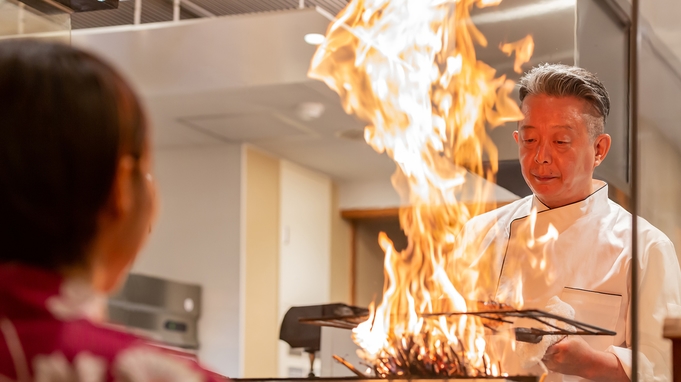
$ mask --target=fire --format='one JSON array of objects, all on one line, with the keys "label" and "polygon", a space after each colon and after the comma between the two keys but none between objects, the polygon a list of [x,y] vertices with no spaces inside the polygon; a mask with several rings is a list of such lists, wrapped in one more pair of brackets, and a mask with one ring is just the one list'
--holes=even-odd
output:
[{"label": "fire", "polygon": [[[471,217],[494,207],[488,203],[497,165],[497,150],[485,130],[523,117],[516,103],[508,97],[515,84],[504,76],[496,77],[495,69],[476,59],[474,43],[485,46],[487,41],[470,20],[471,8],[498,4],[502,0],[352,0],[330,25],[326,39],[313,57],[309,76],[322,80],[340,95],[344,109],[370,124],[365,129],[365,139],[377,152],[389,155],[398,165],[392,181],[407,206],[400,210],[400,224],[410,240],[407,249],[397,253],[387,235],[381,233],[379,242],[385,253],[385,286],[382,300],[371,312],[370,318],[354,329],[353,337],[379,376],[402,375],[477,376],[502,374],[499,360],[481,319],[469,314],[426,316],[430,313],[453,312],[465,313],[477,309],[481,285],[489,276],[478,271],[485,267],[477,263],[476,255],[460,249],[458,238],[464,225]],[[492,164],[484,167],[485,158]],[[516,60],[522,55],[516,49]]]},{"label": "fire", "polygon": [[503,44],[500,44],[500,48],[502,52],[506,53],[506,55],[511,56],[515,51],[514,71],[518,73],[522,73],[522,65],[529,61],[533,53],[534,47],[534,42],[533,37],[529,35],[524,38],[515,42]]}]

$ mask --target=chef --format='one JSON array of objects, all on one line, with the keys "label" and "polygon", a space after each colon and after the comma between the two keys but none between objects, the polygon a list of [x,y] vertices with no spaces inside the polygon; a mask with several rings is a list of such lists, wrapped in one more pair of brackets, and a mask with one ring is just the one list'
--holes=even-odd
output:
[{"label": "chef", "polygon": [[[563,336],[543,353],[542,361],[550,371],[549,380],[627,381],[631,379],[632,358],[629,308],[631,300],[630,269],[632,215],[609,199],[607,183],[593,179],[593,171],[607,157],[612,138],[603,131],[609,110],[609,97],[603,84],[591,73],[581,68],[563,65],[547,64],[533,68],[520,81],[521,110],[524,116],[513,135],[518,146],[522,175],[534,194],[473,219],[465,226],[465,236],[476,238],[476,247],[482,258],[491,259],[492,296],[501,301],[522,297],[525,308],[543,309],[551,297],[556,297],[573,309],[577,320],[615,331],[616,336]],[[681,314],[681,273],[673,244],[663,233],[639,217],[639,303],[640,341],[639,374],[642,381],[671,381],[671,345],[661,337],[664,317]],[[517,292],[518,280],[522,280],[522,292]]]}]

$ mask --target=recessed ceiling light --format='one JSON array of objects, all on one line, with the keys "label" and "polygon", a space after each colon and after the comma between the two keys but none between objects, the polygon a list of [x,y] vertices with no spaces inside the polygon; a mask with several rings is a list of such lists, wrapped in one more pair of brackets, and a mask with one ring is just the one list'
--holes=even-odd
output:
[{"label": "recessed ceiling light", "polygon": [[304,36],[304,39],[306,43],[313,45],[319,45],[323,43],[325,39],[325,36],[321,34],[315,33],[309,33]]},{"label": "recessed ceiling light", "polygon": [[304,102],[297,105],[296,112],[299,118],[305,121],[309,121],[320,118],[325,110],[325,104],[318,102]]}]

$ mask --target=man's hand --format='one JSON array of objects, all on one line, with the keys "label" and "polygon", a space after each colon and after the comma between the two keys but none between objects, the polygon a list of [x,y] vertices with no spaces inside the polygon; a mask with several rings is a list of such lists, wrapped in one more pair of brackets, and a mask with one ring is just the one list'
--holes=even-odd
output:
[{"label": "man's hand", "polygon": [[547,368],[552,371],[567,375],[575,375],[595,381],[630,381],[620,364],[619,360],[614,354],[598,351],[592,348],[579,336],[568,336],[548,348],[544,358],[542,359]]}]

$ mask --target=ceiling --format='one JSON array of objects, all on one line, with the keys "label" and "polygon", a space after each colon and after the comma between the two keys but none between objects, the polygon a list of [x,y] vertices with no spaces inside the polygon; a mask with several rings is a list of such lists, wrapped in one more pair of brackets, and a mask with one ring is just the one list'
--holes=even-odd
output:
[{"label": "ceiling", "polygon": [[[116,27],[107,29],[73,31],[72,44],[93,50],[114,62],[132,81],[142,94],[154,124],[154,143],[160,149],[173,149],[191,146],[218,145],[228,142],[250,143],[273,154],[327,174],[338,180],[358,180],[379,177],[387,179],[394,169],[391,159],[376,153],[363,141],[339,137],[343,131],[361,131],[363,124],[343,112],[337,95],[321,83],[307,78],[308,63],[317,47],[305,43],[303,38],[306,33],[324,33],[329,21],[312,9],[307,9],[186,21],[164,27],[141,31],[133,27]],[[321,103],[325,110],[319,119],[305,120],[300,117],[298,107],[305,102]]]},{"label": "ceiling", "polygon": [[[386,156],[374,152],[362,139],[363,123],[348,115],[342,110],[338,96],[322,83],[308,79],[306,75],[310,60],[316,48],[303,42],[305,33],[324,33],[329,21],[313,9],[304,9],[189,20],[178,23],[159,23],[152,25],[73,30],[72,44],[92,50],[110,59],[129,77],[143,95],[155,125],[154,142],[159,149],[168,149],[201,145],[218,145],[227,142],[244,142],[252,144],[273,154],[327,174],[340,181],[356,181],[389,178],[396,165]],[[482,17],[481,30],[492,38],[487,48],[478,50],[479,59],[492,63],[500,72],[517,79],[518,75],[512,71],[512,60],[498,50],[498,43],[517,40],[531,31],[531,26],[509,28],[511,21],[485,16],[490,10],[481,10],[476,17]],[[534,63],[542,61],[572,61],[572,34],[538,35]],[[542,27],[569,30],[573,25],[571,9],[555,6],[540,16]],[[517,152],[511,136],[513,125],[495,129],[491,134],[499,149],[501,159],[517,158]],[[298,111],[307,102],[321,103],[324,111],[319,118],[307,120]],[[495,12],[506,12],[520,6],[537,3],[530,0],[518,0],[501,5]],[[548,5],[565,3],[565,0],[543,1]]]},{"label": "ceiling", "polygon": [[[154,143],[161,150],[239,142],[251,143],[273,154],[327,174],[340,181],[387,179],[394,169],[394,163],[384,155],[376,154],[361,138],[363,123],[344,113],[337,96],[322,83],[308,79],[306,73],[315,48],[303,42],[305,33],[324,33],[330,21],[309,6],[318,5],[335,13],[343,7],[345,0],[305,0],[306,9],[298,10],[299,0],[244,1],[240,0],[191,0],[206,11],[223,16],[212,18],[199,17],[184,7],[182,13],[183,22],[157,22],[169,18],[172,13],[169,0],[143,0],[143,24],[95,28],[90,26],[129,24],[133,1],[122,1],[118,11],[101,11],[75,15],[72,20],[75,29],[72,33],[72,44],[92,50],[107,58],[119,67],[141,93],[154,123]],[[574,26],[573,6],[576,0],[509,0],[494,8],[475,10],[475,22],[490,39],[488,47],[478,49],[478,58],[493,65],[501,73],[517,80],[518,75],[511,70],[512,62],[497,49],[499,43],[517,40],[536,29],[555,32],[535,34],[536,49],[531,64],[548,61],[572,63],[574,34],[564,32]],[[655,31],[677,57],[681,57],[681,28],[672,15],[681,13],[681,2],[673,0],[642,1],[642,11]],[[512,159],[518,156],[511,135],[513,124],[495,129],[490,134],[500,150],[500,159]],[[319,118],[307,120],[300,115],[301,105],[308,102],[320,103],[324,110]],[[3,16],[3,9],[10,1],[0,0],[0,21]],[[4,17],[11,21],[11,10],[5,9]],[[665,7],[652,6],[661,1],[665,2]]]}]

